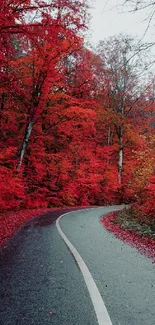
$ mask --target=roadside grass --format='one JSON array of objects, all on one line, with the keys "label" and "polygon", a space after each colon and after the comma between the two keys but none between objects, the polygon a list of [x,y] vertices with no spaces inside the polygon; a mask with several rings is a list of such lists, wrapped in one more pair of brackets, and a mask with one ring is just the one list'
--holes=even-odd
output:
[{"label": "roadside grass", "polygon": [[128,208],[120,211],[110,213],[105,216],[101,217],[101,222],[108,231],[112,233],[118,238],[128,244],[132,247],[134,247],[138,249],[140,253],[152,259],[152,262],[155,263],[155,225],[153,224],[147,224],[143,222],[139,222],[139,221],[132,212],[132,208]]},{"label": "roadside grass", "polygon": [[131,208],[128,209],[124,209],[120,211],[116,214],[116,217],[113,223],[120,224],[124,229],[131,230],[136,230],[137,233],[141,236],[146,236],[155,239],[155,223],[149,224],[144,223],[146,222],[141,221],[141,223],[137,220],[135,214],[134,216],[132,208]]}]

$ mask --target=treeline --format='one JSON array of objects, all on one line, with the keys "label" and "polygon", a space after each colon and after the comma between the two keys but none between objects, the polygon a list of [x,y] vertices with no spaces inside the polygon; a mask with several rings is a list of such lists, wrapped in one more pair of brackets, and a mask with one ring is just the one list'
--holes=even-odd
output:
[{"label": "treeline", "polygon": [[136,46],[136,41],[127,36],[121,35],[99,43],[94,52],[85,47],[83,36],[88,26],[88,10],[86,1],[58,0],[50,2],[11,0],[1,0],[0,27],[1,32],[0,45],[0,87],[1,91],[0,102],[0,211],[25,208],[63,206],[88,205],[101,205],[114,203],[131,202],[137,203],[138,211],[149,220],[153,218],[155,206],[154,141],[154,118],[153,81],[144,84],[139,76],[146,67],[146,62],[142,57],[141,48]]}]

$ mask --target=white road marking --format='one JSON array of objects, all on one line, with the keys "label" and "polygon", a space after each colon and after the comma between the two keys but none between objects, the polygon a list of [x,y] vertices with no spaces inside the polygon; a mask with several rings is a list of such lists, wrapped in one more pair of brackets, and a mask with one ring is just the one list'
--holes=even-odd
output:
[{"label": "white road marking", "polygon": [[[66,215],[77,212],[78,210],[75,211],[66,213],[60,216],[56,221],[56,226],[59,233],[69,248],[78,264],[84,278],[87,287],[94,307],[98,322],[99,325],[112,325],[112,323],[105,305],[100,293],[94,280],[87,266],[82,258],[78,252],[68,239],[61,229],[59,222],[61,218],[65,216]],[[89,209],[83,209],[86,210],[91,210]]]}]

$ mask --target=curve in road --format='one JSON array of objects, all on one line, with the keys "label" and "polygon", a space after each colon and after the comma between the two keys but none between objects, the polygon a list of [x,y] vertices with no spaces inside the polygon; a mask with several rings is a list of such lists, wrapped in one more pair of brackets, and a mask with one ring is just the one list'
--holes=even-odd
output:
[{"label": "curve in road", "polygon": [[87,287],[93,304],[98,322],[99,325],[112,325],[112,323],[105,305],[95,282],[87,266],[82,258],[76,249],[71,243],[66,236],[62,230],[60,226],[59,221],[66,215],[70,214],[71,213],[66,213],[59,217],[56,221],[56,226],[59,233],[70,250],[79,266],[80,269],[82,273]]},{"label": "curve in road", "polygon": [[[58,217],[66,212],[71,211],[63,211],[51,212],[37,218],[25,225],[8,243],[0,252],[0,262],[1,284],[0,297],[1,301],[0,306],[0,325],[45,325],[94,325],[98,323],[87,286],[83,276],[68,247],[58,232],[56,227],[55,222]],[[78,252],[88,267],[98,288],[110,316],[112,325],[154,325],[155,315],[155,296],[154,285],[155,275],[153,266],[149,259],[139,254],[137,250],[130,247],[105,230],[99,221],[101,216],[115,210],[119,210],[119,207],[104,207],[104,208],[77,210],[79,211],[68,213],[58,221],[62,231]]]}]

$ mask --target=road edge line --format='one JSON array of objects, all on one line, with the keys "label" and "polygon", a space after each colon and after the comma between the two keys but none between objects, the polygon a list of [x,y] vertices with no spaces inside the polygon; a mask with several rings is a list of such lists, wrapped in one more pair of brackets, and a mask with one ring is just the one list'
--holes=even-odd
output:
[{"label": "road edge line", "polygon": [[[73,212],[68,212],[60,216],[56,221],[56,226],[59,233],[62,238],[70,250],[74,257],[80,269],[87,287],[92,303],[93,304],[96,315],[98,322],[99,325],[113,325],[103,300],[95,282],[87,266],[82,258],[76,249],[68,239],[61,229],[59,222],[64,216],[69,214],[78,212],[79,211],[83,211],[83,209],[80,209],[82,210],[71,211]],[[94,208],[89,208],[91,209],[84,209],[85,210],[90,210]]]}]

